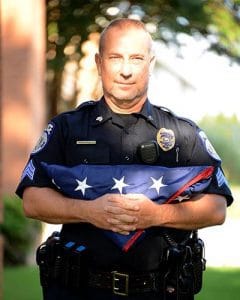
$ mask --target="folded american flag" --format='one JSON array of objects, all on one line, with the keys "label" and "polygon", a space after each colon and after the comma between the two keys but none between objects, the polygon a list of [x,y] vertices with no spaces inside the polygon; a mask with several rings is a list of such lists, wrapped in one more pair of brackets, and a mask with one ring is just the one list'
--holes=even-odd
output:
[{"label": "folded american flag", "polygon": [[[211,177],[214,168],[210,166],[199,166],[177,167],[170,168],[161,166],[139,165],[90,165],[82,164],[72,167],[68,167],[60,165],[49,164],[42,162],[42,166],[46,171],[49,177],[62,194],[73,198],[87,200],[92,200],[107,193],[134,194],[143,194],[153,201],[155,201],[160,204],[188,199],[194,194],[203,192],[209,185],[211,181]],[[131,233],[127,236],[107,230],[102,231],[124,251],[128,250],[137,239],[145,233],[142,229]]]}]

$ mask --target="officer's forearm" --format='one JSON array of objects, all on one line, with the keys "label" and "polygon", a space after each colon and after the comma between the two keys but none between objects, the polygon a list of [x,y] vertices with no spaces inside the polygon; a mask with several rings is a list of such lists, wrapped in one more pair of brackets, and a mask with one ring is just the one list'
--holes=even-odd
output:
[{"label": "officer's forearm", "polygon": [[155,216],[155,224],[160,226],[176,228],[181,229],[197,229],[215,225],[221,225],[225,221],[226,211],[226,200],[222,195],[208,194],[204,195],[202,194],[198,196],[195,196],[192,200],[176,204],[164,204],[160,205],[158,210]]},{"label": "officer's forearm", "polygon": [[52,189],[48,188],[30,187],[25,189],[23,196],[23,204],[24,212],[27,217],[54,224],[72,223],[85,221],[84,214],[86,209],[87,201],[77,200],[65,197],[59,193]]}]

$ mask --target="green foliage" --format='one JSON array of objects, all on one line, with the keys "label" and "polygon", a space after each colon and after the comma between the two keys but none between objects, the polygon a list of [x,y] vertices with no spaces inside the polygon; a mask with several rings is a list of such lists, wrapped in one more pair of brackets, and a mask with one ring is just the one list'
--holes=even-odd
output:
[{"label": "green foliage", "polygon": [[229,181],[234,184],[239,184],[240,164],[240,123],[236,116],[227,117],[222,114],[215,117],[211,117],[207,116],[203,118],[199,124],[201,128],[205,131],[215,148],[218,153],[222,159],[223,163],[223,168]]},{"label": "green foliage", "polygon": [[[218,52],[227,54],[229,57],[240,58],[240,7],[239,1],[228,1],[220,0],[207,1],[197,0],[193,1],[189,0],[155,0],[149,1],[145,0],[117,1],[105,1],[99,0],[85,1],[63,0],[46,0],[47,8],[47,40],[48,50],[52,54],[48,58],[49,65],[55,69],[61,68],[65,60],[70,56],[81,57],[81,43],[85,41],[89,33],[94,32],[101,32],[104,27],[113,19],[121,17],[135,16],[139,18],[144,22],[155,26],[156,30],[152,32],[155,37],[167,43],[173,43],[178,44],[177,33],[182,32],[192,35],[206,37],[209,41],[210,47]],[[71,43],[75,48],[74,53],[68,54],[64,53],[64,49]],[[78,35],[79,39],[74,38]]]},{"label": "green foliage", "polygon": [[[76,105],[76,95],[73,91],[71,98],[66,101],[61,101],[61,95],[62,73],[66,62],[73,61],[79,64],[84,55],[82,48],[83,43],[88,39],[90,33],[100,33],[103,29],[111,20],[121,17],[132,17],[140,19],[146,24],[155,39],[160,40],[169,45],[181,46],[181,41],[178,34],[183,33],[193,36],[197,39],[205,38],[209,46],[209,49],[221,54],[225,55],[236,61],[240,62],[240,2],[237,0],[214,0],[210,1],[196,0],[142,0],[116,1],[94,0],[85,1],[81,0],[46,0],[47,41],[47,77],[48,119],[64,110],[70,109]],[[176,47],[180,52],[182,47]],[[72,89],[76,92],[76,86]],[[78,70],[75,70],[76,77]]]},{"label": "green foliage", "polygon": [[41,228],[41,224],[39,221],[28,219],[24,216],[22,208],[22,203],[20,199],[16,197],[7,197],[7,196],[3,198],[4,208],[4,220],[1,226],[2,233],[4,238],[4,263],[7,265],[17,265],[25,263],[27,258],[28,253],[31,248],[36,240],[37,233],[39,233]]}]

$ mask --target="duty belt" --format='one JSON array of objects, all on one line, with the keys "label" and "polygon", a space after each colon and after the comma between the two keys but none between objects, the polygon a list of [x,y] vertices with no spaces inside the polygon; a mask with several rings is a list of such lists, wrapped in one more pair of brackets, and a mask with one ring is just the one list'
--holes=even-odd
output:
[{"label": "duty belt", "polygon": [[164,293],[191,295],[198,293],[202,285],[202,273],[205,267],[205,261],[203,255],[203,242],[195,236],[187,245],[172,245],[167,248],[164,262],[160,265],[158,270],[141,272],[131,272],[116,268],[112,270],[99,270],[90,265],[87,248],[82,245],[77,245],[73,242],[62,243],[58,235],[54,234],[38,247],[36,259],[40,269],[40,278],[42,287],[47,287],[55,283],[71,288],[80,288],[88,286],[93,288],[106,289],[117,295],[125,296],[132,294],[155,292],[166,295]]},{"label": "duty belt", "polygon": [[156,292],[160,291],[159,282],[160,282],[160,278],[159,272],[137,273],[139,274],[133,273],[128,273],[116,271],[109,272],[97,271],[88,271],[88,285],[89,287],[105,289],[111,290],[113,294],[124,296],[128,296],[129,294],[133,294],[149,292]]}]

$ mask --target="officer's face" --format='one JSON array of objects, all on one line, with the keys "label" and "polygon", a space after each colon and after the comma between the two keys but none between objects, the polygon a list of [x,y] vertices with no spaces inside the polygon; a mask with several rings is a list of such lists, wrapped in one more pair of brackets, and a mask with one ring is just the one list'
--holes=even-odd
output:
[{"label": "officer's face", "polygon": [[131,28],[122,29],[116,28],[111,28],[106,34],[102,54],[95,56],[99,74],[101,76],[104,94],[105,98],[109,101],[120,107],[127,107],[146,99],[149,76],[154,64],[154,58],[151,52],[151,40],[149,35],[141,29]]}]

